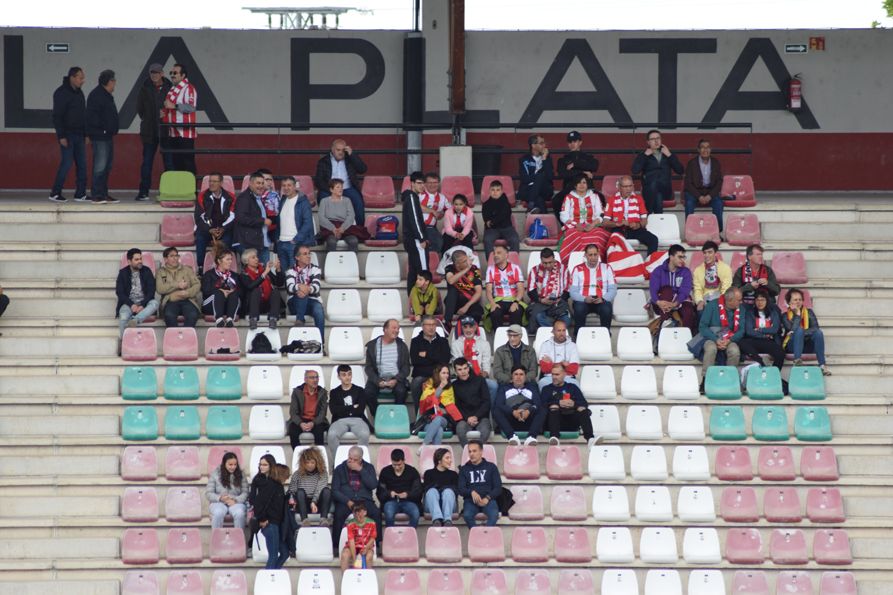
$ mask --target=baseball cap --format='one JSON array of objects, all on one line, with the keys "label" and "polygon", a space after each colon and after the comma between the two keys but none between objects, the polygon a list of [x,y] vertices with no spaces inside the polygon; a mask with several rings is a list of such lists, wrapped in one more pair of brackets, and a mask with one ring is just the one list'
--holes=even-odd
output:
[{"label": "baseball cap", "polygon": [[161,64],[157,63],[152,63],[149,67],[149,71],[150,73],[159,72],[163,73],[163,67]]},{"label": "baseball cap", "polygon": [[521,326],[517,324],[513,324],[508,327],[507,332],[509,334],[521,335],[523,331]]},{"label": "baseball cap", "polygon": [[460,319],[462,320],[460,321],[462,325],[472,325],[477,324],[477,322],[474,317],[470,316],[466,316]]},{"label": "baseball cap", "polygon": [[583,139],[582,138],[581,134],[577,131],[575,130],[568,133],[566,138],[567,142],[579,141]]}]

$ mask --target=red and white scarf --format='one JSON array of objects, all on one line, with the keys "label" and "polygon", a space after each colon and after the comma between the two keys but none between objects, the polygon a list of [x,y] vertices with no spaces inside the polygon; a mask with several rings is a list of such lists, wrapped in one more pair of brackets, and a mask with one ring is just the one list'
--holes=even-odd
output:
[{"label": "red and white scarf", "polygon": [[737,308],[734,313],[733,323],[731,327],[729,323],[728,314],[725,304],[725,297],[721,296],[718,300],[718,307],[721,327],[728,330],[724,331],[721,336],[722,339],[730,339],[738,330],[740,322],[740,315],[741,307]]},{"label": "red and white scarf", "polygon": [[610,200],[607,208],[605,212],[605,218],[617,222],[621,221],[630,222],[641,222],[642,218],[648,214],[645,208],[643,199],[637,194],[633,193],[626,199],[622,198],[619,190]]},{"label": "red and white scarf", "polygon": [[235,288],[236,282],[230,270],[224,271],[214,268],[218,278],[215,284],[215,289],[223,289],[230,290]]},{"label": "red and white scarf", "polygon": [[475,337],[469,338],[465,337],[463,347],[463,356],[472,366],[474,373],[479,376],[481,375],[481,369],[479,359],[480,354],[476,346],[477,338]]},{"label": "red and white scarf", "polygon": [[531,270],[528,282],[528,292],[535,290],[540,298],[555,298],[560,296],[566,291],[569,282],[567,272],[562,262],[556,262],[551,270],[547,270],[540,263]]},{"label": "red and white scarf", "polygon": [[454,207],[453,212],[455,213],[454,226],[453,225],[455,233],[460,233],[463,231],[465,222],[467,217],[472,215],[470,209],[466,206],[460,211],[456,211]]},{"label": "red and white scarf", "polygon": [[762,279],[768,279],[768,272],[766,267],[763,263],[758,268],[755,276],[749,260],[747,260],[743,266],[742,277],[744,283],[751,283],[755,280]]}]

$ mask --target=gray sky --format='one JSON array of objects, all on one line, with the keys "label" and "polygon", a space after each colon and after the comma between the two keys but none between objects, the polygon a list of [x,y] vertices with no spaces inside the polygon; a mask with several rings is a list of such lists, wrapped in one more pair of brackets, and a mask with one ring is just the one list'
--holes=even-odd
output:
[{"label": "gray sky", "polygon": [[[893,27],[893,19],[886,18],[880,0],[504,0],[466,0],[466,28],[472,29],[510,30],[681,29],[789,29],[866,28],[876,19],[887,27]],[[25,2],[5,2],[0,17],[0,26],[164,28],[212,28],[255,29],[267,27],[267,18],[242,9],[246,6],[330,6],[353,7],[371,12],[352,12],[341,17],[341,29],[409,29],[412,24],[412,0],[323,0],[317,1],[285,0],[156,0],[146,3],[128,3],[91,0],[43,0],[37,8]]]}]

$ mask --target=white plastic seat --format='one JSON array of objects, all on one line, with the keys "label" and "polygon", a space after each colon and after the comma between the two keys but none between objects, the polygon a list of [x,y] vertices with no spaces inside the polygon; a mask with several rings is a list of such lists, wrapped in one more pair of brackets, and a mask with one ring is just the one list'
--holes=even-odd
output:
[{"label": "white plastic seat", "polygon": [[705,439],[704,421],[702,411],[698,406],[673,406],[670,410],[668,418],[668,435],[675,440],[700,441]]},{"label": "white plastic seat", "polygon": [[611,564],[628,564],[633,562],[635,558],[632,537],[629,527],[603,527],[599,529],[596,542],[596,552],[599,562]]},{"label": "white plastic seat", "polygon": [[678,481],[706,481],[710,479],[711,475],[708,454],[706,448],[702,445],[686,445],[682,446],[678,446],[674,449],[673,460],[673,476]]},{"label": "white plastic seat", "polygon": [[376,572],[374,569],[348,569],[342,573],[341,587],[340,592],[341,595],[379,595],[379,590]]},{"label": "white plastic seat", "polygon": [[251,408],[249,420],[249,438],[257,440],[278,440],[285,438],[285,420],[282,407],[278,405],[256,405]]},{"label": "white plastic seat", "polygon": [[272,455],[277,463],[288,464],[283,447],[275,445],[260,445],[252,448],[249,467],[247,471],[250,477],[257,473],[259,463],[262,456],[266,454]]},{"label": "white plastic seat", "polygon": [[640,537],[639,552],[639,556],[643,563],[658,564],[675,564],[678,560],[678,551],[676,542],[675,533],[672,528],[664,527],[647,527],[642,530]]},{"label": "white plastic seat", "polygon": [[336,451],[333,463],[333,469],[343,462],[347,460],[350,448],[357,446],[363,450],[363,460],[371,464],[372,462],[369,447],[365,445],[339,445]]},{"label": "white plastic seat", "polygon": [[[535,352],[539,352],[540,347],[544,342],[552,337],[552,332],[551,327],[538,327],[533,344],[533,348]],[[526,337],[526,332],[521,336],[523,341]]]},{"label": "white plastic seat", "polygon": [[[366,382],[366,377],[363,365],[351,364],[350,366],[352,373],[352,384],[361,388],[365,386]],[[330,372],[329,385],[330,389],[341,385],[340,379],[338,377],[337,366],[332,366]]]},{"label": "white plastic seat", "polygon": [[662,393],[666,399],[675,400],[681,400],[696,399],[700,398],[698,372],[694,365],[671,365],[665,367],[663,376]]},{"label": "white plastic seat", "polygon": [[[373,340],[384,335],[384,328],[380,325],[372,328],[369,340]],[[399,330],[398,337],[402,340],[409,346],[409,344],[406,340],[404,331],[401,327]]]},{"label": "white plastic seat", "polygon": [[585,260],[585,251],[575,251],[570,253],[568,260],[566,270],[571,271],[579,264],[583,263]]},{"label": "white plastic seat", "polygon": [[651,361],[654,357],[652,339],[651,333],[647,327],[622,327],[618,335],[617,346],[617,354],[620,359],[624,361]]},{"label": "white plastic seat", "polygon": [[[244,353],[249,361],[278,361],[281,357],[280,348],[282,347],[280,335],[278,329],[259,328],[254,330],[249,330],[246,336]],[[250,351],[253,339],[257,334],[264,334],[269,340],[274,353],[251,353]]]},{"label": "white plastic seat", "polygon": [[610,332],[605,327],[584,327],[579,330],[576,341],[579,355],[581,362],[592,362],[611,361],[613,357],[612,353]]},{"label": "white plastic seat", "polygon": [[648,300],[645,290],[634,288],[619,289],[613,302],[613,317],[617,322],[640,324],[646,324],[651,318],[651,312],[645,308]]},{"label": "white plastic seat", "polygon": [[581,392],[587,400],[613,399],[617,397],[615,377],[612,366],[608,365],[584,365],[581,370],[579,380]]},{"label": "white plastic seat", "polygon": [[[410,341],[423,332],[421,326],[415,326],[412,330],[410,338]],[[435,329],[437,335],[438,335],[447,339],[447,335],[444,329],[440,324]]]},{"label": "white plastic seat", "polygon": [[327,348],[330,359],[334,362],[340,363],[356,361],[361,361],[365,359],[365,343],[361,327],[354,326],[344,327],[340,326],[331,328],[328,335]]},{"label": "white plastic seat", "polygon": [[366,253],[366,260],[364,274],[365,279],[367,283],[379,285],[386,285],[400,283],[401,277],[399,259],[397,253],[392,251],[372,251]]},{"label": "white plastic seat", "polygon": [[[318,328],[314,326],[304,326],[302,327],[292,327],[289,331],[286,342],[286,346],[296,340],[304,342],[309,341],[315,341],[323,344],[323,338]],[[288,353],[287,358],[292,361],[313,361],[322,359],[324,355],[322,351],[318,353]]]},{"label": "white plastic seat", "polygon": [[636,489],[635,510],[635,515],[638,520],[644,522],[672,522],[673,516],[672,503],[669,490],[666,486],[641,486]]},{"label": "white plastic seat", "polygon": [[692,338],[691,330],[686,327],[667,327],[660,330],[658,341],[658,356],[665,361],[690,361],[694,359],[692,354],[688,349],[687,344]]},{"label": "white plastic seat", "polygon": [[625,522],[630,520],[630,511],[628,495],[625,486],[603,486],[599,485],[594,489],[592,502],[593,516],[597,522]]},{"label": "white plastic seat", "polygon": [[621,429],[619,411],[617,407],[613,405],[590,405],[591,419],[594,435],[600,436],[605,440],[621,440]]},{"label": "white plastic seat", "polygon": [[683,595],[682,582],[678,571],[670,569],[652,569],[647,572],[645,582],[644,595]]},{"label": "white plastic seat", "polygon": [[[683,559],[688,564],[719,564],[722,560],[719,536],[716,528],[696,527],[690,527],[685,530],[683,538]],[[723,588],[722,593],[726,593]]]},{"label": "white plastic seat", "polygon": [[358,284],[360,279],[358,258],[356,252],[346,251],[333,251],[326,254],[325,263],[323,272],[325,281],[331,285],[354,285]]},{"label": "white plastic seat", "polygon": [[270,570],[262,569],[257,571],[255,579],[253,593],[256,595],[291,595],[292,591],[292,586],[288,570],[283,569],[275,570]]},{"label": "white plastic seat", "polygon": [[[508,342],[508,326],[501,326],[494,331],[493,346],[493,351]],[[521,334],[522,344],[529,345],[529,336],[525,329]],[[547,328],[551,337],[551,329]]]},{"label": "white plastic seat", "polygon": [[631,476],[636,480],[643,481],[664,481],[668,478],[666,455],[663,447],[655,445],[638,445],[633,448],[630,464],[630,468]]},{"label": "white plastic seat", "polygon": [[326,388],[326,385],[322,366],[318,365],[296,365],[291,368],[289,376],[288,387],[289,396],[294,388],[303,384],[304,384],[304,380],[305,372],[311,370],[316,371],[319,377],[319,388]]},{"label": "white plastic seat", "polygon": [[633,440],[659,440],[663,437],[662,422],[659,408],[656,406],[648,406],[636,405],[628,407],[626,419],[626,433],[627,437]]},{"label": "white plastic seat", "polygon": [[265,366],[251,366],[247,378],[247,395],[248,399],[257,400],[280,400],[283,396],[283,383],[280,367],[273,365],[267,365]]},{"label": "white plastic seat", "polygon": [[639,595],[639,590],[636,572],[634,569],[608,569],[603,572],[600,590],[601,595]]},{"label": "white plastic seat", "polygon": [[726,591],[724,579],[722,571],[716,570],[695,569],[689,572],[687,595],[725,595]]},{"label": "white plastic seat", "polygon": [[308,526],[306,527],[301,527],[297,533],[296,543],[297,561],[300,563],[321,564],[330,563],[333,559],[331,530],[327,527],[318,527]]},{"label": "white plastic seat", "polygon": [[335,323],[352,323],[359,322],[363,319],[362,306],[359,291],[355,289],[331,289],[326,302],[325,314],[328,321]]},{"label": "white plastic seat", "polygon": [[716,517],[714,502],[711,488],[707,486],[682,486],[677,497],[677,515],[682,522],[691,523],[711,522],[715,521]]},{"label": "white plastic seat", "polygon": [[540,251],[535,250],[528,253],[528,259],[525,278],[529,278],[531,270],[537,265],[541,263],[541,258]]},{"label": "white plastic seat", "polygon": [[678,220],[675,213],[670,213],[666,214],[649,214],[647,222],[646,229],[658,237],[658,245],[663,248],[668,247],[673,244],[681,244],[680,230]]},{"label": "white plastic seat", "polygon": [[657,399],[658,395],[657,382],[654,367],[649,365],[628,365],[623,368],[621,380],[621,395],[623,398],[636,400],[648,400]]},{"label": "white plastic seat", "polygon": [[367,317],[370,321],[382,323],[390,319],[397,319],[398,321],[403,319],[403,305],[404,299],[399,291],[395,289],[375,289],[370,291],[367,303]]},{"label": "white plastic seat", "polygon": [[588,470],[590,477],[594,480],[625,480],[626,474],[623,453],[620,446],[614,445],[599,445],[590,449],[588,464]]},{"label": "white plastic seat", "polygon": [[[291,468],[292,472],[296,471],[298,468],[299,457],[304,450],[314,447],[314,445],[301,445],[294,448],[291,463]],[[331,475],[332,468],[329,464],[329,460],[327,448],[320,446],[316,446],[320,452],[325,464]]]},{"label": "white plastic seat", "polygon": [[[336,594],[334,577],[331,570],[327,569],[312,569],[306,568],[301,570],[298,579],[297,593],[312,593],[312,595],[334,595]],[[329,545],[331,551],[331,543]]]}]

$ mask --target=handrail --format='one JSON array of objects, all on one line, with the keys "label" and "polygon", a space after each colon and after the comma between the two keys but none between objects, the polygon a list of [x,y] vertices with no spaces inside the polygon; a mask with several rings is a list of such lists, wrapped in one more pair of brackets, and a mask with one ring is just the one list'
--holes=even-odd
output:
[{"label": "handrail", "polygon": [[275,123],[251,122],[197,122],[193,124],[173,123],[161,123],[161,127],[227,128],[290,129],[294,132],[315,128],[346,129],[401,129],[424,130],[451,130],[455,127],[471,130],[504,129],[523,129],[528,130],[561,128],[581,130],[596,129],[624,129],[651,128],[677,129],[682,128],[707,129],[727,128],[736,129],[752,128],[752,123],[694,122],[641,122],[619,123],[583,123],[579,122],[561,123],[524,122],[510,123],[467,123],[459,121],[455,123],[427,123],[423,124],[407,123],[365,123],[297,122]]}]

